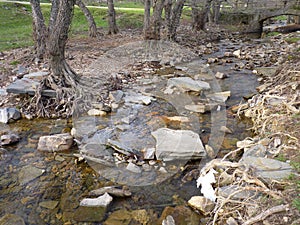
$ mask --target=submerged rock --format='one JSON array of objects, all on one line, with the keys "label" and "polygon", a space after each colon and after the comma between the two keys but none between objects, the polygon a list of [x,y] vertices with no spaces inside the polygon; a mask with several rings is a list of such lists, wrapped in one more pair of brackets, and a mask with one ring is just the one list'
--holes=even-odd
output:
[{"label": "submerged rock", "polygon": [[3,123],[7,123],[15,121],[21,118],[21,114],[20,111],[15,108],[4,108],[0,109],[0,122]]},{"label": "submerged rock", "polygon": [[189,77],[180,77],[176,78],[170,78],[168,81],[168,87],[174,87],[174,86],[182,90],[183,91],[192,91],[199,92],[203,90],[209,90],[210,88],[210,87],[209,83],[202,81],[196,81]]},{"label": "submerged rock", "polygon": [[26,184],[31,181],[37,178],[42,175],[45,171],[45,170],[34,167],[30,165],[26,165],[28,166],[23,167],[19,173],[18,175],[19,183],[22,185]]},{"label": "submerged rock", "polygon": [[25,223],[22,217],[19,216],[15,214],[8,214],[4,215],[4,216],[0,218],[0,224],[3,225],[25,225]]},{"label": "submerged rock", "polygon": [[55,152],[69,150],[71,147],[73,143],[73,137],[68,133],[64,133],[62,134],[58,134],[47,136],[43,136],[39,138],[38,146],[38,150],[44,151]]},{"label": "submerged rock", "polygon": [[206,155],[206,153],[203,145],[198,134],[192,131],[188,130],[174,130],[166,128],[161,128],[151,133],[156,140],[156,155],[157,159],[164,160],[164,161],[181,160],[197,159],[201,158]]},{"label": "submerged rock", "polygon": [[89,195],[96,196],[102,195],[106,193],[107,193],[114,196],[121,197],[128,197],[132,195],[131,191],[127,188],[126,187],[120,188],[119,188],[115,186],[107,186],[109,187],[104,187],[97,189],[94,190],[89,193]]}]

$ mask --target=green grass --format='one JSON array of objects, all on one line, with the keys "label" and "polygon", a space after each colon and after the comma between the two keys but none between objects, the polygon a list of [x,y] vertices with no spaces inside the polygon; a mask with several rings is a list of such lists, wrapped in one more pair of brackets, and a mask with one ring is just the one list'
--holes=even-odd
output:
[{"label": "green grass", "polygon": [[297,43],[299,40],[300,42],[300,38],[298,37],[289,37],[291,38],[286,38],[285,41],[290,44]]},{"label": "green grass", "polygon": [[24,5],[12,3],[0,3],[0,51],[16,48],[28,46],[33,44],[32,35],[32,23],[31,10],[29,5]]},{"label": "green grass", "polygon": [[[30,5],[10,3],[0,3],[0,51],[23,47],[33,46],[32,31],[32,24],[31,9]],[[128,29],[141,28],[143,24],[143,10],[138,8],[135,10],[123,10],[125,9],[116,10],[117,16],[117,23],[121,29]],[[88,24],[84,15],[78,7],[75,7],[73,18],[70,31],[70,36],[73,37],[77,35],[88,35]],[[107,10],[102,8],[88,7],[94,17],[97,27],[106,28],[108,27],[107,20]],[[42,5],[42,10],[46,23],[49,21],[51,5]],[[125,6],[129,7],[130,3]]]}]

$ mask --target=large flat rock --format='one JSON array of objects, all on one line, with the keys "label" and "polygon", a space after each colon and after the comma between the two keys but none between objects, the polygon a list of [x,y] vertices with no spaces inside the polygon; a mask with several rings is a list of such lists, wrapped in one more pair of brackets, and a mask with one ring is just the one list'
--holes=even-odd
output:
[{"label": "large flat rock", "polygon": [[166,128],[161,128],[151,133],[156,140],[156,158],[165,161],[180,160],[199,159],[206,155],[205,149],[200,138],[198,134],[192,131],[188,130],[174,130]]},{"label": "large flat rock", "polygon": [[[29,78],[23,77],[25,78],[19,79],[9,85],[6,89],[7,94],[8,93],[19,94],[27,94],[32,96],[34,95],[39,84],[39,82]],[[53,90],[43,90],[42,93],[43,96],[51,97],[55,97],[56,96],[56,92]]]}]

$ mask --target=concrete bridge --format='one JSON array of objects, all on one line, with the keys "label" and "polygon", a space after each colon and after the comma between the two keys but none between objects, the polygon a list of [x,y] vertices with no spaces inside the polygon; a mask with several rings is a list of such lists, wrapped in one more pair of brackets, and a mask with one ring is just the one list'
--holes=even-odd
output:
[{"label": "concrete bridge", "polygon": [[[263,22],[270,18],[282,15],[287,15],[300,16],[300,0],[226,0],[231,6],[231,11],[238,12],[249,15],[250,19],[249,20],[249,26],[247,32],[252,33],[262,33],[263,27]],[[225,9],[226,11],[230,9]]]}]

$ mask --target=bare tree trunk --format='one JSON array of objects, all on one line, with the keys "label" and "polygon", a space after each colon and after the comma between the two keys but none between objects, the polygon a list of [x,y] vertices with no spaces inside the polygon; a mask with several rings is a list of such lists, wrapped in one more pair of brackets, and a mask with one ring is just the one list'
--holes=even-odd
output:
[{"label": "bare tree trunk", "polygon": [[92,15],[89,10],[81,0],[76,0],[76,4],[77,4],[84,14],[88,22],[89,26],[89,36],[92,37],[96,37],[97,35],[97,30],[95,21]]},{"label": "bare tree trunk", "polygon": [[164,1],[166,0],[154,0],[153,5],[153,14],[150,20],[150,24],[149,29],[145,30],[144,37],[147,40],[160,40],[160,33],[162,21],[162,16],[161,18],[163,8],[164,6]]},{"label": "bare tree trunk", "polygon": [[169,30],[169,28],[171,25],[172,8],[172,0],[165,0],[164,10],[165,12],[165,23],[168,30]]},{"label": "bare tree trunk", "polygon": [[59,0],[51,0],[51,5],[50,18],[49,23],[48,30],[53,30],[53,27],[57,17],[59,6]]},{"label": "bare tree trunk", "polygon": [[40,5],[40,1],[38,0],[30,0],[32,10],[33,22],[33,34],[34,42],[35,46],[36,58],[38,61],[44,58],[46,51],[47,27],[46,29],[46,27],[43,15],[41,11]]},{"label": "bare tree trunk", "polygon": [[52,71],[51,76],[53,83],[54,81],[53,85],[57,85],[63,87],[76,87],[76,83],[77,77],[76,73],[70,68],[65,59],[65,47],[67,42],[69,29],[70,27],[75,0],[60,0],[56,18],[54,18],[53,23],[53,28],[49,32],[49,36],[47,48],[49,55],[49,59],[50,67]]},{"label": "bare tree trunk", "polygon": [[217,24],[219,20],[220,14],[221,0],[214,0],[212,3],[212,16],[213,14],[212,22],[216,23]]},{"label": "bare tree trunk", "polygon": [[144,0],[144,18],[143,31],[145,35],[147,31],[148,30],[150,29],[150,14],[151,4],[151,0]]},{"label": "bare tree trunk", "polygon": [[113,0],[107,0],[108,10],[108,17],[109,29],[108,34],[115,34],[119,32],[118,28],[116,24],[116,15],[114,7],[114,3]]},{"label": "bare tree trunk", "polygon": [[176,40],[177,28],[178,28],[180,24],[180,20],[182,13],[183,8],[185,1],[186,0],[177,0],[172,11],[171,19],[169,24],[170,24],[168,28],[168,39],[175,41]]},{"label": "bare tree trunk", "polygon": [[201,8],[197,5],[196,0],[193,0],[192,5],[192,11],[193,23],[192,25],[193,29],[198,31],[200,30],[204,30],[211,4],[212,0],[205,0],[205,2],[204,6],[200,9]]}]

